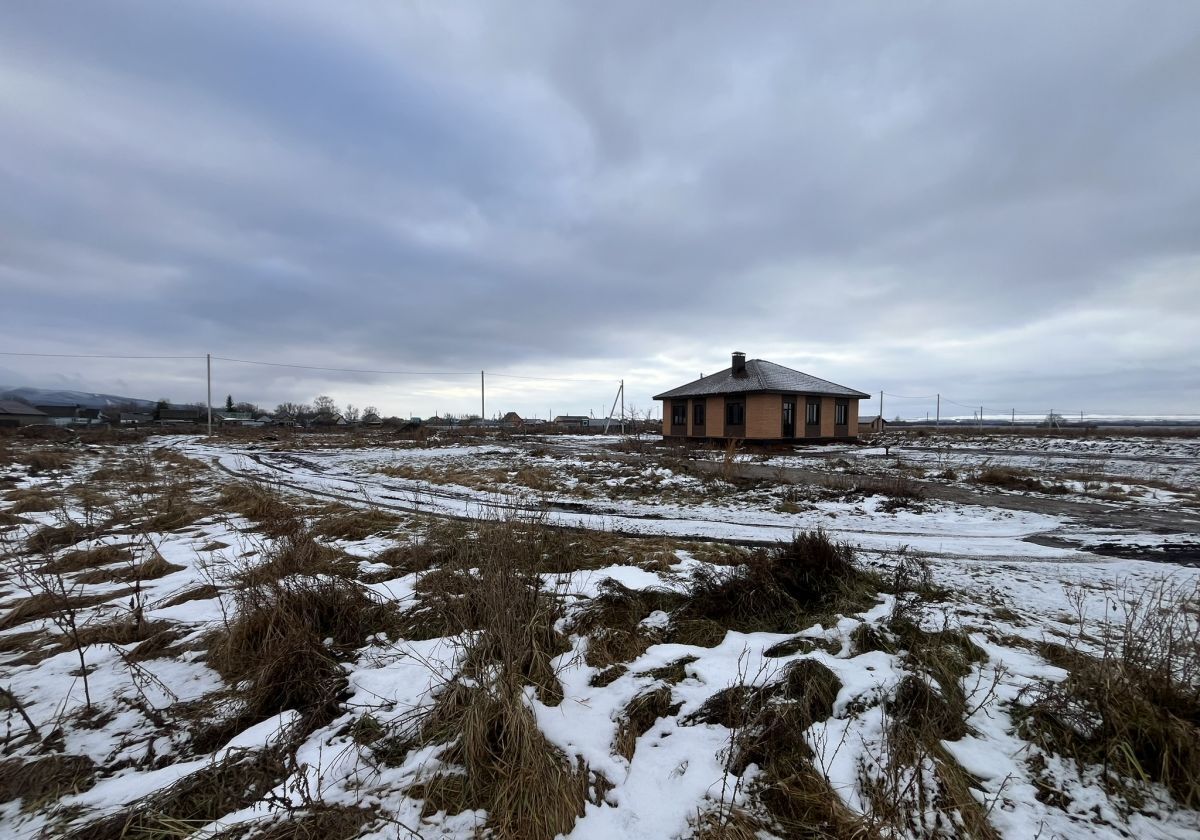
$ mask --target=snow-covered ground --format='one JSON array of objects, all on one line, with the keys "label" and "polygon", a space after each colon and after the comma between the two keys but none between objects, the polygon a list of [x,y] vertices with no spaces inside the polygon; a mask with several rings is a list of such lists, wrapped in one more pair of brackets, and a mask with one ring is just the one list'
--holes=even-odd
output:
[{"label": "snow-covered ground", "polygon": [[[43,528],[95,519],[93,508],[66,489],[83,482],[111,495],[114,489],[88,477],[128,453],[99,446],[50,476],[9,467],[0,514],[16,507],[21,493],[36,487],[57,498],[57,508],[0,519],[5,556],[0,601],[0,686],[9,690],[48,745],[35,744],[13,702],[5,703],[8,761],[25,762],[46,754],[85,756],[96,769],[87,786],[31,808],[29,796],[0,803],[0,837],[68,836],[98,818],[123,812],[215,762],[282,742],[300,715],[289,710],[199,750],[189,735],[188,708],[226,695],[229,687],[206,662],[207,634],[221,629],[237,604],[229,571],[268,556],[274,543],[254,522],[212,506],[216,489],[245,477],[272,486],[312,518],[330,501],[394,512],[400,521],[390,533],[328,543],[354,557],[372,592],[401,610],[418,603],[421,572],[392,576],[378,558],[427,514],[457,517],[529,516],[550,524],[670,539],[670,564],[620,564],[545,575],[549,587],[579,611],[610,577],[633,590],[682,588],[690,572],[708,563],[681,547],[689,538],[771,542],[817,527],[856,546],[862,564],[890,572],[904,548],[927,559],[934,582],[952,594],[925,607],[924,626],[962,630],[987,655],[963,682],[973,700],[967,735],[944,746],[977,781],[976,795],[1001,837],[1200,837],[1200,814],[1173,805],[1164,790],[1150,785],[1139,808],[1122,808],[1102,790],[1096,772],[1042,752],[1018,735],[1012,715],[1022,689],[1066,675],[1036,654],[1031,643],[1062,639],[1120,618],[1120,594],[1168,576],[1194,582],[1197,569],[1129,559],[1114,560],[1029,537],[1103,536],[1054,515],[930,501],[889,511],[884,496],[792,501],[782,489],[747,491],[709,484],[660,464],[633,467],[582,447],[564,456],[504,445],[302,450],[162,437],[153,444],[188,456],[186,493],[202,507],[195,519],[173,529],[151,530],[138,520],[37,556],[24,551],[24,540]],[[872,606],[804,629],[812,644],[778,657],[767,651],[797,634],[729,631],[715,647],[665,642],[652,644],[607,685],[595,684],[599,669],[585,664],[588,637],[570,634],[572,649],[555,660],[564,700],[547,706],[530,692],[527,702],[545,739],[607,782],[605,794],[586,804],[569,837],[690,837],[700,814],[732,805],[752,806],[753,769],[734,777],[726,765],[732,733],[723,725],[688,720],[715,692],[740,683],[769,684],[797,660],[816,659],[841,681],[832,716],[804,732],[820,771],[851,811],[869,811],[862,780],[886,753],[884,701],[913,667],[900,652],[858,651],[850,638],[861,625],[883,626],[896,606],[894,595],[881,594]],[[438,750],[422,746],[391,765],[380,764],[354,739],[354,724],[368,713],[383,727],[424,709],[459,666],[460,639],[369,638],[343,665],[348,683],[335,716],[303,737],[283,779],[210,823],[188,823],[189,836],[210,837],[239,823],[276,817],[286,801],[375,808],[387,821],[366,823],[361,837],[475,837],[486,813],[430,814],[413,788],[438,765]],[[138,581],[80,582],[92,568],[61,573],[67,593],[81,597],[75,626],[86,629],[136,620],[172,629],[171,656],[131,659],[136,643],[104,642],[83,646],[86,687],[78,654],[51,616],[23,619],[15,610],[39,584],[38,564],[102,545],[122,546],[133,558],[106,566],[114,571],[160,557],[167,572]],[[631,759],[613,750],[622,712],[636,695],[666,685],[674,708],[638,737]],[[407,476],[409,469],[489,477],[486,489]],[[534,466],[552,477],[551,487],[535,489],[516,475]],[[683,679],[667,683],[650,671],[682,661]],[[179,465],[165,461],[159,490],[177,482]],[[1039,795],[1047,779],[1064,795],[1059,802]],[[656,612],[643,621],[661,627],[668,616]],[[1147,455],[1170,457],[1151,441]]]}]

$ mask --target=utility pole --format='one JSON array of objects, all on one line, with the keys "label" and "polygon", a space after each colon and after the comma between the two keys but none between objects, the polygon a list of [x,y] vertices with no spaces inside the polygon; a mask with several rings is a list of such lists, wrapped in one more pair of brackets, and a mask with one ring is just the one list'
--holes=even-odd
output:
[{"label": "utility pole", "polygon": [[621,378],[620,383],[621,417],[621,434],[625,435],[625,419],[624,396],[624,382]]},{"label": "utility pole", "polygon": [[207,433],[211,438],[212,432],[212,417],[211,394],[211,354],[206,354],[207,401]]},{"label": "utility pole", "polygon": [[884,393],[881,389],[880,394],[879,416],[882,421],[884,415],[883,412],[883,403]]},{"label": "utility pole", "polygon": [[940,392],[937,395],[937,404],[936,415],[935,428],[940,428]]},{"label": "utility pole", "polygon": [[481,422],[486,419],[485,408],[485,375],[483,370],[481,370],[481,411],[480,416]]},{"label": "utility pole", "polygon": [[1015,407],[1012,411],[1011,425],[1015,428]]},{"label": "utility pole", "polygon": [[982,434],[983,424],[983,408],[984,407],[980,406],[979,415],[979,430]]}]

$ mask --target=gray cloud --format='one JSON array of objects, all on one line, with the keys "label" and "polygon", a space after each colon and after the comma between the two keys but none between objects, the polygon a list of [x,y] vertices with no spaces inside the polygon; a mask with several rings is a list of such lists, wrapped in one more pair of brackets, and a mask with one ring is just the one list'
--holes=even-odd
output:
[{"label": "gray cloud", "polygon": [[[18,5],[0,11],[0,274],[8,348],[42,352],[203,353],[344,367],[464,370],[603,379],[593,385],[498,379],[491,407],[537,413],[606,408],[615,378],[626,377],[634,401],[723,364],[734,347],[870,391],[944,393],[1016,407],[1200,413],[1194,320],[1200,305],[1200,161],[1191,149],[1200,131],[1200,13],[1185,4],[1009,4],[997,8],[912,4],[882,9],[830,4],[613,4],[600,5],[132,3]],[[470,380],[320,375],[222,364],[217,388],[268,403],[323,392],[400,411],[471,410],[477,405]],[[200,396],[189,368],[7,359],[8,379],[64,380],[188,399]]]}]

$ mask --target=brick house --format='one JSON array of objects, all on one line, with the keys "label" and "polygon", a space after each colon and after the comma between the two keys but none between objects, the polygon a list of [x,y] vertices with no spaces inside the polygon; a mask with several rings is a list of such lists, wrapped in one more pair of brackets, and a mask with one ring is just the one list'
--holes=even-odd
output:
[{"label": "brick house", "polygon": [[663,438],[736,439],[761,442],[854,439],[859,434],[858,403],[869,395],[772,362],[757,359],[747,360],[744,353],[734,352],[730,368],[660,394],[653,398],[663,402]]}]

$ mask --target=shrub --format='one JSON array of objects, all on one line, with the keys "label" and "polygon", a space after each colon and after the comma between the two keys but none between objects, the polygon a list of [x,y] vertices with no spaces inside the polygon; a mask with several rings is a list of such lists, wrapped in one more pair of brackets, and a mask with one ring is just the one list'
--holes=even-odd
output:
[{"label": "shrub", "polygon": [[337,661],[340,655],[363,645],[369,636],[395,628],[394,616],[388,603],[354,581],[331,577],[295,577],[243,588],[235,593],[236,614],[215,640],[208,653],[208,663],[227,678],[249,684],[240,694],[245,704],[238,722],[247,725],[289,709],[296,709],[322,720],[336,709],[336,696],[344,684],[344,675]]},{"label": "shrub", "polygon": [[867,607],[880,583],[875,577],[857,567],[853,549],[847,544],[834,542],[822,531],[800,533],[792,542],[771,550],[760,550],[751,554],[743,565],[729,569],[698,568],[694,570],[684,603],[672,614],[673,629],[690,620],[705,619],[715,621],[726,628],[747,632],[796,632],[812,625],[814,615]]},{"label": "shrub", "polygon": [[1097,651],[1089,648],[1081,630],[1066,646],[1043,645],[1042,652],[1050,661],[1069,671],[1065,681],[1041,685],[1027,692],[1019,716],[1023,733],[1045,749],[1071,757],[1082,765],[1103,766],[1107,783],[1124,790],[1130,800],[1137,801],[1139,782],[1161,782],[1182,806],[1193,807],[1200,803],[1200,613],[1200,583],[1163,579],[1145,588],[1125,587],[1119,597],[1126,603],[1123,623],[1106,631]]}]

